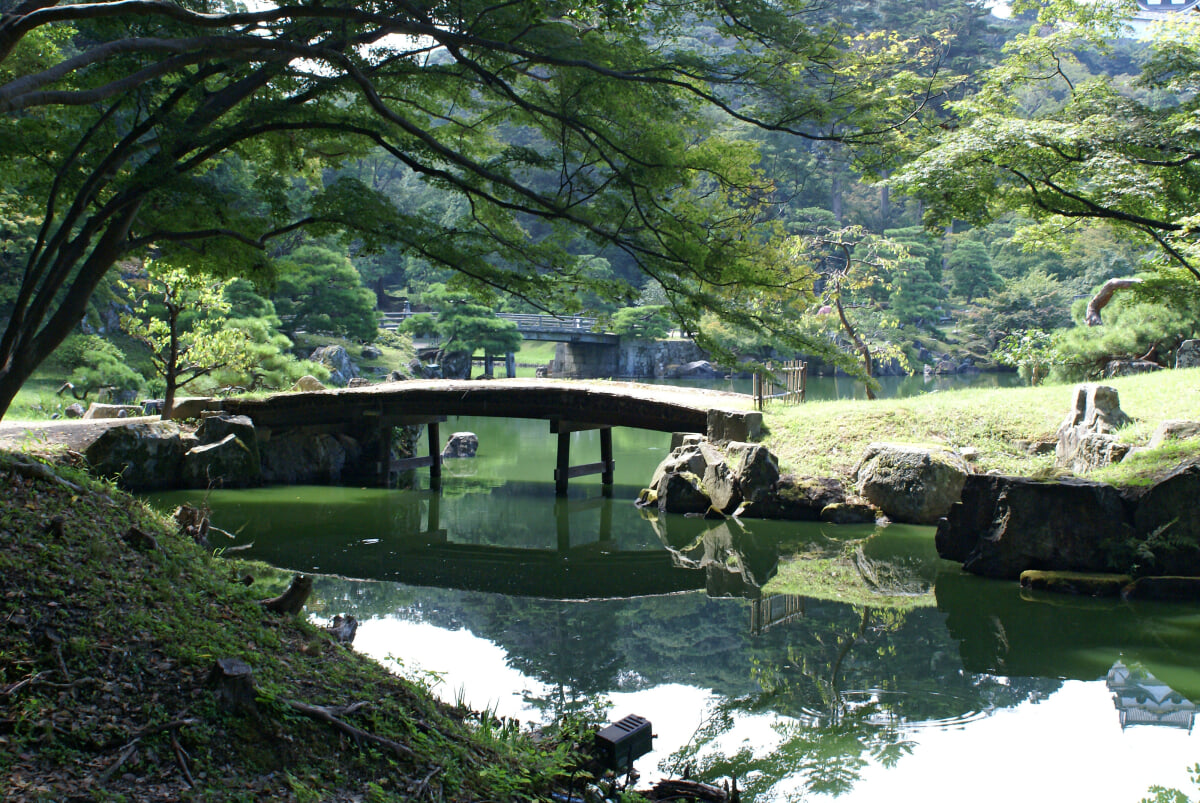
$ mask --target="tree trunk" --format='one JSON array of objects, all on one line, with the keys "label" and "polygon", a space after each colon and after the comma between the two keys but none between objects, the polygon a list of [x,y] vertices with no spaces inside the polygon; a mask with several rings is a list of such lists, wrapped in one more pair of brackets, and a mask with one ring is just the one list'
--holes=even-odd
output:
[{"label": "tree trunk", "polygon": [[302,609],[312,590],[313,580],[308,576],[297,574],[287,590],[281,595],[277,597],[260,601],[261,605],[266,609],[275,613],[284,614],[298,614]]},{"label": "tree trunk", "polygon": [[1142,280],[1135,278],[1115,278],[1107,281],[1088,303],[1085,314],[1085,324],[1090,327],[1103,325],[1101,310],[1110,302],[1116,291],[1140,284]]},{"label": "tree trunk", "polygon": [[845,314],[840,295],[840,285],[834,297],[836,309],[843,327],[859,352],[863,361],[866,378],[866,392],[868,400],[875,400],[876,396],[869,382],[873,377],[873,366],[872,356],[868,346],[859,336]]},{"label": "tree trunk", "polygon": [[[130,228],[140,209],[141,201],[135,201],[123,208],[99,237],[71,282],[57,278],[67,276],[78,263],[77,252],[71,249],[43,271],[49,274],[44,287],[22,285],[17,306],[12,312],[0,342],[0,419],[6,414],[15,396],[34,371],[83,320],[89,300],[100,281],[120,256]],[[66,293],[59,295],[65,285]]]}]

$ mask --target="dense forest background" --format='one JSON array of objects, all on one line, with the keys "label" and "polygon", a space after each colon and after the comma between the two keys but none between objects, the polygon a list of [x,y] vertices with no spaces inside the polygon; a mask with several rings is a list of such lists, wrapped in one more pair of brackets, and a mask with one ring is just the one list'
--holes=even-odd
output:
[{"label": "dense forest background", "polygon": [[[1177,110],[1193,90],[1178,78],[1195,74],[1148,41],[1103,34],[1056,45],[1050,73],[1028,42],[1054,39],[1053,25],[1038,29],[1035,9],[1001,19],[976,0],[813,4],[810,24],[885,52],[893,41],[920,48],[928,58],[914,74],[932,87],[911,123],[845,136],[801,137],[713,112],[708,126],[719,148],[738,150],[754,174],[756,214],[804,277],[771,300],[769,314],[816,351],[681,301],[671,284],[658,281],[629,249],[564,234],[555,220],[518,213],[519,232],[496,221],[489,241],[461,237],[452,256],[439,252],[439,243],[463,234],[465,218],[487,230],[489,222],[461,191],[409,166],[381,146],[331,166],[301,160],[263,186],[278,152],[247,149],[219,162],[207,175],[215,202],[245,198],[245,212],[319,192],[345,216],[373,214],[366,200],[336,188],[365,186],[389,201],[421,236],[398,240],[309,226],[272,238],[265,255],[269,271],[245,264],[206,274],[169,259],[126,258],[97,282],[81,326],[52,354],[41,374],[74,381],[77,396],[105,386],[162,392],[166,384],[188,380],[194,389],[220,387],[279,388],[305,373],[329,374],[305,359],[315,339],[405,347],[405,336],[380,331],[376,311],[436,311],[442,324],[419,316],[407,325],[408,335],[438,335],[466,351],[504,352],[518,343],[510,327],[491,319],[494,311],[594,315],[600,328],[632,337],[660,336],[675,330],[694,336],[729,369],[779,357],[808,356],[853,372],[868,364],[872,373],[1019,368],[1031,378],[1097,376],[1114,360],[1167,363],[1180,342],[1200,333],[1200,307],[1187,260],[1129,214],[1078,213],[999,194],[997,183],[964,162],[954,167],[977,184],[957,187],[932,167],[956,164],[946,149],[959,142],[959,159],[972,152],[963,132],[1000,108],[1013,120],[1066,120],[1083,103],[1131,102],[1142,113]],[[10,318],[19,300],[26,256],[39,236],[37,210],[0,190],[0,306]],[[499,140],[526,162],[527,181],[550,192],[572,166],[537,163],[545,131],[501,122]],[[574,291],[542,295],[535,284],[501,286],[494,278],[531,272],[517,257],[551,254],[575,276]],[[718,51],[739,46],[710,24],[686,20],[663,46]],[[1105,309],[1104,327],[1084,326],[1085,306],[1108,280],[1140,275],[1150,279],[1121,289]],[[1190,133],[1176,126],[1171,158],[1191,164]],[[1138,194],[1145,179],[1130,170],[1120,193]],[[644,108],[632,121],[653,129],[654,117]],[[995,152],[977,160],[1000,165],[1008,154]],[[722,98],[736,113],[738,98]],[[1105,86],[1108,96],[1084,90]]]}]

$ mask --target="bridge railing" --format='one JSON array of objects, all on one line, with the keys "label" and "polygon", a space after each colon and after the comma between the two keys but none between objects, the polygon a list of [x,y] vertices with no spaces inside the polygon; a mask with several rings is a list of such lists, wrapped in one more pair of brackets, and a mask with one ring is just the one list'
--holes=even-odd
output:
[{"label": "bridge railing", "polygon": [[[551,315],[498,313],[496,317],[514,322],[520,331],[541,332],[591,332],[596,325],[598,318],[578,315],[568,316],[555,316]],[[428,314],[435,318],[437,313],[395,312],[382,312],[379,327],[386,329],[394,329],[407,319],[419,314]]]}]

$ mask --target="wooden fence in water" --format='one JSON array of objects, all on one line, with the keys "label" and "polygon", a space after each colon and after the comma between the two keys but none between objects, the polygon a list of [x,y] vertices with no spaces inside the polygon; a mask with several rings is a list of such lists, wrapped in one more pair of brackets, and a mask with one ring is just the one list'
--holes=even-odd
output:
[{"label": "wooden fence in water", "polygon": [[768,400],[781,400],[785,403],[792,404],[805,402],[807,373],[807,363],[801,360],[784,361],[777,369],[768,361],[763,372],[756,372],[753,376],[752,391],[756,409],[761,411]]}]

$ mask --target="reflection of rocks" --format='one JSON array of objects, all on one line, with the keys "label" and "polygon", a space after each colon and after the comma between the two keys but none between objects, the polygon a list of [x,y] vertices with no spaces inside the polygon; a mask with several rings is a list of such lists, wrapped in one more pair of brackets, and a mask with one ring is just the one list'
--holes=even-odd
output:
[{"label": "reflection of rocks", "polygon": [[669,535],[662,524],[655,522],[656,532],[671,553],[673,564],[684,568],[705,570],[707,588],[708,596],[741,596],[757,598],[761,588],[776,572],[778,565],[778,552],[774,545],[763,545],[734,521],[723,521],[707,528],[689,540],[676,540],[672,546],[672,537],[679,538],[675,532]]}]

